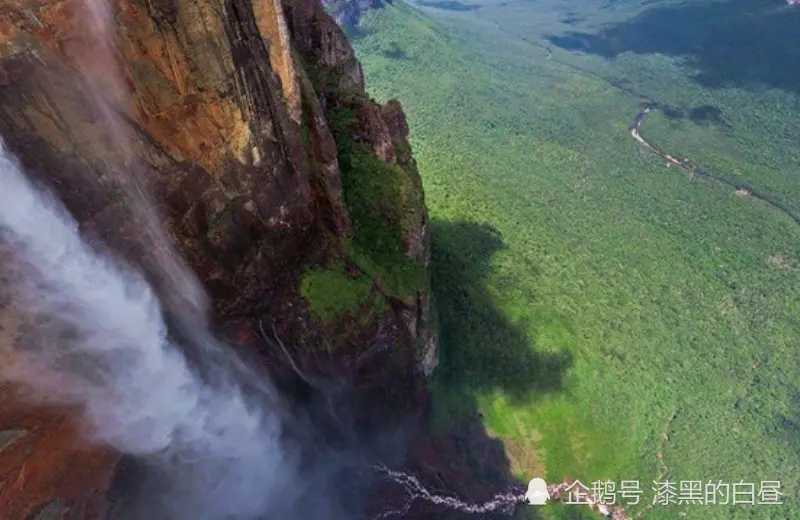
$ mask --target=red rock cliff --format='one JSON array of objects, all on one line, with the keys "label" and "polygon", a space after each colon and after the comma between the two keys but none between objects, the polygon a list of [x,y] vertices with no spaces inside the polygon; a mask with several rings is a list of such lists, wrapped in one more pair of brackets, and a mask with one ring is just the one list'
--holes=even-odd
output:
[{"label": "red rock cliff", "polygon": [[[427,279],[429,254],[427,218],[420,182],[407,140],[408,128],[401,107],[395,100],[382,107],[366,97],[361,69],[344,34],[314,0],[107,0],[7,0],[0,5],[0,134],[31,175],[53,187],[89,235],[148,267],[154,252],[133,238],[143,235],[142,215],[131,214],[128,196],[118,183],[137,172],[143,176],[171,241],[210,291],[217,320],[242,344],[257,345],[257,322],[272,323],[307,371],[334,373],[368,389],[398,379],[411,388],[437,365]],[[84,446],[68,410],[21,408],[9,393],[3,393],[0,414],[0,518],[26,520],[49,503],[53,518],[96,519],[117,457],[105,450]],[[13,352],[15,337],[13,304],[0,311],[0,352]],[[367,365],[383,369],[360,370]]]}]

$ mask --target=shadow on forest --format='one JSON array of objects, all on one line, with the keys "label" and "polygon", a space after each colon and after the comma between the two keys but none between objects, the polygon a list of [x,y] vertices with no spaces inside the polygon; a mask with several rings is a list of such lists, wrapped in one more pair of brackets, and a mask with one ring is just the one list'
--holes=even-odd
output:
[{"label": "shadow on forest", "polygon": [[441,362],[436,379],[451,392],[456,389],[466,393],[500,391],[514,399],[528,399],[538,394],[561,390],[563,373],[571,364],[572,360],[569,354],[536,353],[533,338],[528,337],[520,326],[510,322],[496,306],[494,300],[485,289],[485,283],[491,272],[493,255],[506,247],[497,230],[486,224],[434,221],[432,225],[433,289],[439,316]]},{"label": "shadow on forest", "polygon": [[650,8],[634,18],[607,28],[595,34],[573,32],[547,37],[552,44],[568,50],[584,52],[610,58],[626,52],[641,54],[663,54],[687,59],[687,63],[697,71],[694,79],[704,86],[714,88],[730,86],[751,89],[772,87],[800,94],[800,48],[795,43],[797,34],[800,34],[800,10],[787,6],[784,0],[727,0],[718,2],[687,2],[676,5]]},{"label": "shadow on forest", "polygon": [[390,59],[395,60],[409,60],[407,53],[395,42],[390,42],[389,48],[381,51],[383,56]]},{"label": "shadow on forest", "polygon": [[[413,444],[410,469],[435,490],[464,497],[473,502],[488,500],[496,493],[514,490],[524,493],[525,485],[514,476],[514,465],[503,442],[485,428],[476,398],[478,394],[499,391],[514,399],[526,399],[561,389],[564,371],[571,365],[572,357],[537,353],[522,328],[510,322],[496,306],[496,302],[486,289],[486,282],[491,273],[493,256],[506,247],[500,235],[491,225],[465,222],[435,221],[431,222],[432,250],[432,285],[439,321],[440,362],[431,384],[433,400],[432,431]],[[419,518],[456,519],[464,516],[453,512],[445,512],[433,507]],[[526,510],[526,519],[540,518],[535,512]]]},{"label": "shadow on forest", "polygon": [[656,108],[660,109],[665,117],[670,120],[678,120],[687,118],[693,123],[699,126],[714,126],[730,128],[730,124],[725,119],[721,110],[717,107],[708,104],[699,106],[686,110],[678,107],[656,104]]},{"label": "shadow on forest", "polygon": [[[800,413],[794,412],[795,413],[777,413],[775,416],[775,422],[778,439],[782,441],[789,450],[794,454],[800,454]],[[791,407],[788,410],[800,410],[800,391],[796,390],[790,394]],[[734,405],[737,410],[745,405],[738,399]]]}]

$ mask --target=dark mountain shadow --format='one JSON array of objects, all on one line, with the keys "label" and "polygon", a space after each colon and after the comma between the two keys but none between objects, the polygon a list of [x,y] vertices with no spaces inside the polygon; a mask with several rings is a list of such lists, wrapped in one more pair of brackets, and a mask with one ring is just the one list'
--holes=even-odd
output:
[{"label": "dark mountain shadow", "polygon": [[689,112],[689,119],[697,125],[706,126],[714,125],[718,126],[729,127],[729,125],[722,116],[722,112],[716,107],[712,105],[704,105],[692,108]]},{"label": "dark mountain shadow", "polygon": [[[775,429],[778,437],[786,446],[790,450],[795,454],[800,454],[800,413],[795,412],[790,414],[777,413],[775,417]],[[790,397],[792,405],[791,409],[796,410],[800,410],[800,391],[795,390]],[[735,409],[740,410],[745,405],[738,399],[734,404]]]},{"label": "dark mountain shadow", "polygon": [[396,60],[400,61],[409,59],[407,53],[395,42],[389,42],[389,49],[384,49],[381,51],[382,55],[389,59]]},{"label": "dark mountain shadow", "polygon": [[524,399],[561,389],[563,372],[572,364],[569,355],[542,354],[536,351],[533,338],[528,338],[520,326],[510,323],[485,289],[485,283],[492,270],[491,262],[495,253],[505,248],[502,238],[496,230],[487,224],[461,222],[455,223],[436,221],[432,224],[433,290],[439,314],[441,361],[437,376],[438,381],[450,389],[459,388],[471,393],[499,390],[514,399]]},{"label": "dark mountain shadow", "polygon": [[685,2],[677,5],[651,8],[632,19],[609,27],[595,34],[572,32],[547,37],[552,44],[568,50],[584,52],[610,58],[626,52],[641,54],[661,54],[686,58],[689,65],[697,70],[695,80],[703,86],[717,88],[729,86],[750,89],[772,87],[800,94],[800,48],[796,44],[796,38],[800,31],[800,10],[786,6],[784,0],[727,0],[715,2]]},{"label": "dark mountain shadow", "polygon": [[342,28],[345,32],[350,40],[353,41],[359,40],[375,34],[375,30],[358,25],[358,21],[361,14],[353,15],[354,19],[345,19],[340,22]]},{"label": "dark mountain shadow", "polygon": [[[431,225],[432,247],[432,285],[439,323],[440,363],[431,383],[431,405],[428,409],[428,430],[412,442],[407,467],[435,492],[458,497],[474,503],[485,502],[498,493],[525,492],[525,485],[516,478],[504,443],[487,431],[477,404],[477,394],[501,391],[514,400],[527,399],[561,389],[564,371],[572,364],[570,356],[539,353],[521,327],[511,323],[497,307],[486,287],[494,255],[505,248],[501,234],[488,224],[434,220]],[[459,512],[419,503],[406,518],[452,520],[471,517]],[[529,519],[540,518],[531,508],[522,507],[516,511]],[[501,518],[512,512],[497,510],[485,518]]]},{"label": "dark mountain shadow", "polygon": [[693,123],[700,126],[716,126],[726,128],[730,128],[730,124],[725,119],[722,112],[718,107],[708,104],[695,107],[688,109],[655,103],[653,107],[660,110],[666,119],[674,121],[687,118]]},{"label": "dark mountain shadow", "polygon": [[685,118],[685,113],[683,109],[675,107],[669,106],[659,106],[665,118],[672,120],[677,120]]},{"label": "dark mountain shadow", "polygon": [[476,4],[467,4],[454,0],[432,1],[418,0],[414,3],[421,6],[452,11],[473,11],[481,9],[483,6]]}]

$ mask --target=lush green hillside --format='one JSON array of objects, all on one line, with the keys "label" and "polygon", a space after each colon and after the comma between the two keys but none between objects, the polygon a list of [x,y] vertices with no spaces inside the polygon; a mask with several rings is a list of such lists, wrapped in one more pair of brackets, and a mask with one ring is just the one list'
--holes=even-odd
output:
[{"label": "lush green hillside", "polygon": [[[665,519],[800,518],[800,422],[796,381],[800,381],[800,227],[791,217],[752,197],[735,195],[730,187],[686,176],[637,144],[626,131],[643,101],[664,107],[647,121],[642,132],[659,147],[722,175],[751,185],[800,214],[800,153],[795,143],[800,131],[800,57],[792,42],[800,32],[800,12],[783,9],[781,1],[741,0],[676,2],[614,1],[482,1],[466,4],[452,1],[412,8],[399,2],[366,16],[355,42],[374,98],[401,98],[410,119],[414,147],[433,221],[436,295],[442,317],[443,363],[435,381],[439,420],[451,424],[473,403],[482,408],[487,428],[504,440],[515,471],[522,477],[640,480],[649,504],[653,479],[739,482],[782,481],[786,506],[657,505],[646,518]],[[570,509],[549,511],[563,517]]]}]

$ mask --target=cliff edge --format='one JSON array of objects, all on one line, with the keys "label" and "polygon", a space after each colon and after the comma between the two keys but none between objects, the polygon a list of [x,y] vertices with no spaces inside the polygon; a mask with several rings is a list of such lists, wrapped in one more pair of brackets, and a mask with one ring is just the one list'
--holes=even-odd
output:
[{"label": "cliff edge", "polygon": [[382,8],[386,5],[391,5],[394,0],[322,0],[323,5],[335,20],[343,27],[349,30],[357,26],[362,16],[369,10]]},{"label": "cliff edge", "polygon": [[[381,394],[370,402],[399,409],[412,407],[438,360],[428,277],[430,242],[422,186],[408,142],[408,124],[397,100],[380,106],[365,95],[363,74],[344,33],[316,0],[113,0],[109,3],[72,0],[8,0],[0,8],[0,134],[29,174],[55,191],[81,225],[83,233],[150,272],[158,244],[142,242],[147,217],[131,213],[130,190],[119,189],[134,168],[144,181],[170,240],[203,283],[212,300],[217,330],[233,345],[251,351],[268,366],[286,371],[286,361],[264,341],[264,332],[288,346],[293,360],[305,373],[345,380],[362,395]],[[9,520],[25,520],[39,513],[72,520],[102,519],[107,490],[117,466],[117,453],[83,444],[68,409],[21,407],[9,387],[0,400],[0,516]],[[12,304],[0,308],[0,352],[10,352],[25,338]],[[168,300],[168,283],[152,274],[154,283]]]}]

